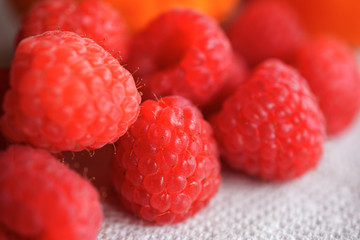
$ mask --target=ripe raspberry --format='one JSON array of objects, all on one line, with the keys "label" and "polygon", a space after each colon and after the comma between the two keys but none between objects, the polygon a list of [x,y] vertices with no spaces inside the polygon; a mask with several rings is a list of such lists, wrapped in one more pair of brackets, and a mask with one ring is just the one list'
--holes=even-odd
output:
[{"label": "ripe raspberry", "polygon": [[18,42],[27,37],[37,35],[52,30],[72,31],[80,35],[84,35],[92,39],[106,50],[113,54],[114,58],[126,58],[128,53],[129,38],[129,34],[125,23],[117,11],[107,4],[97,0],[85,0],[78,2],[71,0],[46,0],[36,3],[24,17],[22,23],[21,29],[18,35]]},{"label": "ripe raspberry", "polygon": [[253,73],[246,83],[240,86],[236,93],[226,100],[221,111],[212,119],[215,134],[219,144],[220,150],[226,161],[232,168],[242,170],[252,175],[271,180],[281,180],[290,179],[298,176],[315,166],[321,156],[324,137],[324,120],[316,101],[305,82],[296,71],[277,60],[268,60],[259,66]]},{"label": "ripe raspberry", "polygon": [[344,43],[329,37],[319,37],[308,42],[301,47],[297,55],[297,66],[301,74],[307,79],[312,90],[318,99],[320,107],[324,114],[327,124],[327,134],[337,134],[346,128],[354,119],[360,108],[360,80],[355,58],[351,52]]},{"label": "ripe raspberry", "polygon": [[80,239],[89,240],[95,239],[102,220],[102,215],[101,206],[98,199],[98,195],[94,188],[85,180],[58,162],[57,160],[44,150],[35,149],[25,146],[15,145],[0,153],[0,234],[18,237],[14,239],[29,239],[76,240]]},{"label": "ripe raspberry", "polygon": [[53,151],[71,150],[78,151],[88,148],[93,149],[99,148],[107,143],[116,141],[136,119],[139,111],[140,96],[130,73],[123,68],[111,55],[90,39],[83,38],[71,32],[50,31],[43,34],[23,40],[19,45],[16,51],[11,70],[11,89],[6,93],[4,108],[5,114],[1,120],[2,129],[5,135],[13,141],[24,142]]},{"label": "ripe raspberry", "polygon": [[268,58],[279,58],[284,61],[291,61],[299,44],[301,44],[304,39],[305,34],[303,29],[298,20],[296,15],[288,5],[272,0],[259,0],[248,3],[239,14],[239,15],[230,27],[228,34],[235,51],[239,54],[243,55],[250,65],[254,66],[258,64],[262,61]]},{"label": "ripe raspberry", "polygon": [[220,183],[220,166],[217,158],[218,154],[215,141],[212,136],[212,130],[210,126],[202,117],[200,112],[186,99],[176,96],[162,98],[157,102],[149,100],[142,103],[140,115],[138,119],[125,135],[119,140],[117,153],[113,163],[113,182],[126,208],[127,208],[146,220],[160,224],[179,222],[191,216],[204,207],[217,191]]},{"label": "ripe raspberry", "polygon": [[143,89],[145,99],[153,98],[153,93],[159,96],[174,95],[181,95],[191,100],[196,104],[203,105],[209,102],[217,93],[228,76],[232,61],[232,52],[228,40],[216,22],[207,16],[189,9],[172,9],[162,14],[155,19],[140,33],[135,37],[131,48],[129,60],[129,65],[132,71],[139,66],[139,71],[134,75],[143,78],[145,86]]}]

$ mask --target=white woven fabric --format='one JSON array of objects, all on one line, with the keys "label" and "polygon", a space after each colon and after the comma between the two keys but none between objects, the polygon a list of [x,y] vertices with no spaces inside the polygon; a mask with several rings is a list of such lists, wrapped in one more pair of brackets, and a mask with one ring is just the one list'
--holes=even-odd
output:
[{"label": "white woven fabric", "polygon": [[342,135],[326,141],[323,158],[317,168],[309,172],[299,179],[284,183],[270,183],[257,180],[224,168],[222,172],[223,181],[218,193],[208,206],[193,217],[185,222],[170,226],[154,226],[138,219],[120,209],[108,205],[104,206],[105,220],[98,236],[98,240],[140,239],[144,240],[151,239],[157,240],[174,239],[184,240],[189,239],[240,239],[263,240],[360,240],[360,120],[359,118],[350,129]]}]

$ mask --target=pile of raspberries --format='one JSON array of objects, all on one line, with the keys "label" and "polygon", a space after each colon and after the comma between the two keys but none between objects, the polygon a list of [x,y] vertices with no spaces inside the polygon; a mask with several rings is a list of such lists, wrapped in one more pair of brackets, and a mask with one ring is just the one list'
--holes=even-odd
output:
[{"label": "pile of raspberries", "polygon": [[360,80],[354,56],[346,44],[330,36],[308,36],[295,14],[288,6],[274,0],[247,1],[233,19],[223,26],[208,16],[192,9],[180,8],[171,9],[158,16],[139,32],[131,34],[119,13],[102,1],[86,0],[79,3],[69,0],[46,0],[37,3],[24,17],[15,42],[16,48],[11,67],[0,71],[2,102],[1,131],[4,137],[0,142],[3,150],[0,154],[0,239],[11,239],[87,240],[96,239],[103,217],[100,199],[110,195],[91,184],[97,181],[89,176],[103,170],[103,176],[108,176],[117,195],[113,203],[122,205],[142,219],[159,224],[171,224],[185,220],[204,208],[216,194],[221,183],[221,164],[266,181],[284,181],[294,179],[314,168],[322,157],[323,144],[327,138],[341,133],[354,121],[360,106]]}]

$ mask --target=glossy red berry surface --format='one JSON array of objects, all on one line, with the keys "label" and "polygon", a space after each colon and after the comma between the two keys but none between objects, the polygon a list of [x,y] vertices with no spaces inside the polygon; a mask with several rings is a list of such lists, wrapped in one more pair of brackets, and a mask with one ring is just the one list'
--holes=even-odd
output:
[{"label": "glossy red berry surface", "polygon": [[96,190],[85,180],[64,166],[46,151],[32,148],[25,146],[16,145],[10,147],[5,151],[0,153],[0,238],[2,235],[6,239],[27,239],[76,240],[80,239],[89,240],[95,239],[102,220],[102,211]]},{"label": "glossy red berry surface", "polygon": [[17,40],[18,42],[27,37],[37,35],[52,30],[72,31],[78,34],[92,39],[109,52],[116,58],[126,58],[128,54],[128,47],[130,37],[124,21],[116,10],[109,5],[99,0],[85,0],[81,1],[67,0],[46,0],[38,2],[27,12],[23,18],[20,31]]},{"label": "glossy red berry surface", "polygon": [[193,10],[177,8],[169,10],[155,18],[145,29],[135,36],[132,43],[129,61],[129,68],[133,72],[138,68],[134,76],[143,79],[144,87],[140,89],[144,94],[144,99],[154,98],[154,94],[160,97],[171,95],[180,95],[189,99],[194,103],[201,106],[209,103],[218,92],[228,76],[230,71],[232,60],[232,51],[228,40],[218,24],[215,20],[199,12]]},{"label": "glossy red berry surface", "polygon": [[16,142],[24,142],[53,151],[93,149],[99,148],[107,143],[116,141],[136,119],[139,111],[140,96],[130,73],[120,65],[118,61],[91,39],[83,38],[71,32],[50,31],[40,35],[25,39],[18,45],[12,65],[10,77],[11,81],[11,89],[6,93],[4,106],[5,114],[1,120],[2,130],[6,137]]},{"label": "glossy red berry surface", "polygon": [[245,5],[235,20],[231,25],[228,32],[229,38],[234,48],[237,53],[243,55],[248,62],[250,66],[255,66],[267,58],[278,58],[287,62],[291,61],[297,48],[304,39],[305,33],[300,23],[297,18],[296,13],[287,5],[276,0],[259,0],[257,1],[251,1]]},{"label": "glossy red berry surface", "polygon": [[304,79],[293,69],[277,60],[268,60],[257,67],[248,80],[230,97],[226,100],[221,110],[212,120],[215,135],[218,141],[220,150],[226,162],[232,167],[243,171],[251,175],[258,176],[264,179],[275,180],[282,180],[291,179],[304,173],[315,166],[321,157],[324,134],[324,123],[323,116],[312,93]]},{"label": "glossy red berry surface", "polygon": [[139,118],[129,130],[119,141],[117,145],[117,154],[113,161],[113,170],[112,174],[113,182],[125,207],[147,221],[163,224],[179,222],[189,217],[205,206],[218,190],[220,182],[220,168],[216,143],[212,136],[212,130],[210,126],[202,117],[201,113],[186,99],[176,96],[171,96],[157,100],[159,101],[148,100],[142,103]]},{"label": "glossy red berry surface", "polygon": [[314,93],[318,99],[320,107],[323,112],[327,122],[327,134],[332,135],[339,133],[351,124],[360,109],[360,78],[355,57],[351,51],[345,44],[338,40],[328,37],[319,37],[309,41],[301,47],[297,54],[296,63],[301,74],[305,77]]}]

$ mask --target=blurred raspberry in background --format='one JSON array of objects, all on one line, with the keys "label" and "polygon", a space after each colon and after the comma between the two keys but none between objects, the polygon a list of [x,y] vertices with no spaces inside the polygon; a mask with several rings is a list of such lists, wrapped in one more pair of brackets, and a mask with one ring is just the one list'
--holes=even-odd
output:
[{"label": "blurred raspberry in background", "polygon": [[[177,6],[195,8],[221,21],[225,20],[229,14],[240,0],[223,0],[221,1],[213,0],[153,0],[149,1],[137,0],[102,0],[109,3],[119,10],[133,31],[137,31],[146,25],[149,21],[160,13],[170,8]],[[40,0],[9,0],[17,11],[22,14],[26,12],[34,3]]]}]

